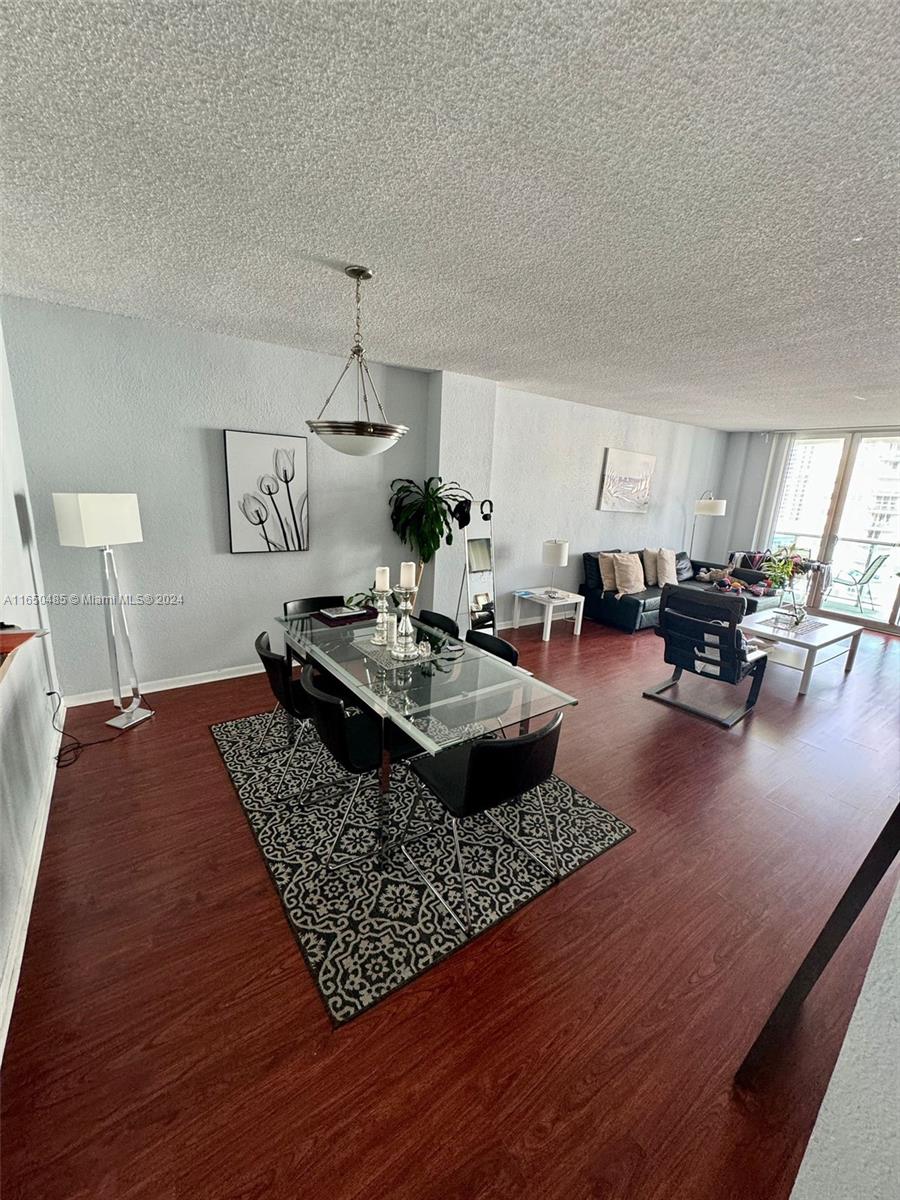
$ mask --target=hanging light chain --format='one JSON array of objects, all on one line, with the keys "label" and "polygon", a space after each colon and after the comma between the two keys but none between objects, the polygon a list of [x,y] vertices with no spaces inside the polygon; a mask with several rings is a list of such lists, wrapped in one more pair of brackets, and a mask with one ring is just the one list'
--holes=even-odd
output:
[{"label": "hanging light chain", "polygon": [[361,329],[361,278],[357,277],[355,281],[355,305],[356,309],[355,322],[356,327],[353,342],[354,351],[362,355],[363,353]]},{"label": "hanging light chain", "polygon": [[[380,437],[389,436],[392,442],[407,432],[406,426],[391,426],[376,388],[364,353],[361,324],[361,283],[373,276],[366,267],[348,266],[344,272],[355,281],[355,327],[349,356],[334,386],[325,401],[315,422],[307,422],[315,432],[324,432],[314,427],[322,418],[341,382],[355,360],[357,392],[357,423],[361,428],[358,433],[362,433],[367,425],[371,434]],[[384,425],[380,425],[373,420],[370,408],[370,395],[374,399]],[[329,422],[329,429],[351,423]]]}]

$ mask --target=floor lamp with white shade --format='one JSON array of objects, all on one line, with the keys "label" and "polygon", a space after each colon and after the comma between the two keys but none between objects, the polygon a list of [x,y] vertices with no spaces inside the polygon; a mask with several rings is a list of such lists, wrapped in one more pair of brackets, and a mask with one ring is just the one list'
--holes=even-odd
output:
[{"label": "floor lamp with white shade", "polygon": [[[52,493],[60,545],[101,549],[103,596],[111,674],[113,704],[122,711],[106,724],[125,730],[153,715],[153,711],[144,706],[135,669],[124,604],[118,581],[113,545],[143,542],[138,500],[136,494],[83,493]],[[130,701],[123,705],[122,692],[123,682],[130,691]]]},{"label": "floor lamp with white shade", "polygon": [[689,557],[693,557],[693,545],[696,528],[697,516],[703,516],[720,517],[725,515],[727,502],[723,499],[716,499],[711,491],[706,491],[695,503]]}]

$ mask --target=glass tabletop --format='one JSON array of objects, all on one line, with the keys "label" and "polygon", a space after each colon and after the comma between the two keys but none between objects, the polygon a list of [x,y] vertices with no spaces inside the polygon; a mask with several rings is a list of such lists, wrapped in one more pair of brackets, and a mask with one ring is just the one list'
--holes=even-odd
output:
[{"label": "glass tabletop", "polygon": [[393,660],[385,648],[372,645],[375,620],[330,628],[310,616],[276,619],[284,629],[286,642],[296,654],[318,663],[348,687],[367,707],[388,718],[431,754],[511,725],[526,726],[531,719],[577,703],[576,699],[479,648],[414,621],[420,643],[426,643],[430,657],[408,661]]}]

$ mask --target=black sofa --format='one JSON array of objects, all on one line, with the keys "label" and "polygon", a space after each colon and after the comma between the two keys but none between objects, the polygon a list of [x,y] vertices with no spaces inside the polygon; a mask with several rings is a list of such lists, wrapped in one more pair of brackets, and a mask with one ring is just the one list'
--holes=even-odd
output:
[{"label": "black sofa", "polygon": [[[641,629],[657,627],[662,587],[650,586],[639,592],[618,597],[615,592],[603,590],[598,557],[599,553],[621,553],[617,550],[582,553],[585,578],[578,591],[585,597],[584,615],[595,621],[633,633]],[[696,579],[697,571],[704,569],[724,569],[724,565],[689,559],[687,553],[682,551],[676,555],[676,571],[680,587],[705,591],[713,589],[711,584]],[[781,601],[781,595],[758,597],[743,592],[747,603],[747,613],[778,606]],[[732,576],[750,584],[762,582],[766,578],[763,573],[747,569],[734,569]]]}]

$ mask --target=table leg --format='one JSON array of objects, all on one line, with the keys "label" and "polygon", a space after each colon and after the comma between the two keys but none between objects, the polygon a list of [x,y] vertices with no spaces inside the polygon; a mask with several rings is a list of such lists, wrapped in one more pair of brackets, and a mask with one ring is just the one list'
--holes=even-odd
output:
[{"label": "table leg", "polygon": [[512,624],[513,628],[519,628],[520,612],[520,598],[518,595],[514,595],[513,611]]},{"label": "table leg", "polygon": [[389,841],[389,831],[387,827],[389,816],[389,808],[386,800],[390,792],[390,780],[391,758],[386,739],[387,730],[386,725],[386,720],[382,718],[381,725],[382,738],[381,761],[378,774],[379,788],[377,806],[378,827],[377,836],[377,849],[380,856]]},{"label": "table leg", "polygon": [[576,602],[575,619],[573,631],[573,636],[580,636],[582,628],[582,625],[584,602],[583,598]]},{"label": "table leg", "polygon": [[547,643],[550,639],[553,611],[553,605],[548,603],[545,607],[545,614],[543,624],[542,640]]},{"label": "table leg", "polygon": [[808,691],[811,681],[816,658],[816,648],[811,648],[807,650],[806,659],[798,692],[799,695],[805,695]]},{"label": "table leg", "polygon": [[845,665],[845,673],[849,673],[853,667],[858,649],[862,632],[861,630],[852,636],[849,651]]}]

